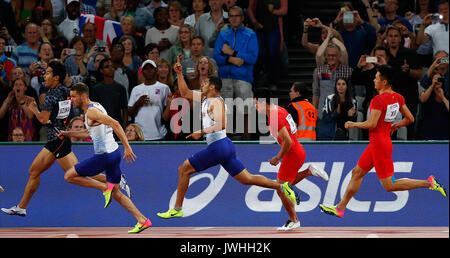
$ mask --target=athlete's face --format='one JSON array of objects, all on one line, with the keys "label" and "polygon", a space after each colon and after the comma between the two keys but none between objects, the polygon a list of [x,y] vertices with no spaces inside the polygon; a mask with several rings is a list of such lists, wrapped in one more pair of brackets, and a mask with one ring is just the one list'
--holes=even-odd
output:
[{"label": "athlete's face", "polygon": [[384,79],[380,77],[380,74],[381,73],[377,72],[374,80],[375,88],[378,91],[386,87],[387,84],[387,80]]},{"label": "athlete's face", "polygon": [[57,86],[59,83],[59,76],[53,76],[53,69],[51,67],[47,67],[45,74],[44,73],[45,86],[51,88]]},{"label": "athlete's face", "polygon": [[83,103],[81,94],[80,94],[75,91],[70,91],[71,103],[74,106],[78,108],[82,108]]},{"label": "athlete's face", "polygon": [[262,101],[256,98],[254,98],[255,108],[259,113],[266,113],[266,102],[264,101]]}]

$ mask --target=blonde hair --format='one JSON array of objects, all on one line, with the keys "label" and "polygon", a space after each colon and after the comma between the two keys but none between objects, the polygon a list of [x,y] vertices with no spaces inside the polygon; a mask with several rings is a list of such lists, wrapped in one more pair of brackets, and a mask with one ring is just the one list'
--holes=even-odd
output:
[{"label": "blonde hair", "polygon": [[206,58],[208,61],[208,75],[214,75],[216,72],[215,67],[210,57],[206,56],[202,56],[197,60],[199,60],[197,63],[196,61],[195,70],[195,77],[199,77],[199,70],[200,60],[204,58]]},{"label": "blonde hair", "polygon": [[[159,69],[160,65],[165,64],[168,66],[169,71],[167,77],[167,85],[171,88],[174,81],[173,73],[173,69],[171,65],[167,60],[163,59],[159,59],[156,64]],[[159,78],[159,73],[158,75],[158,80]]]},{"label": "blonde hair", "polygon": [[131,124],[130,124],[126,127],[131,126],[133,127],[135,131],[136,137],[135,141],[145,141],[145,138],[142,130],[138,124],[135,123]]}]

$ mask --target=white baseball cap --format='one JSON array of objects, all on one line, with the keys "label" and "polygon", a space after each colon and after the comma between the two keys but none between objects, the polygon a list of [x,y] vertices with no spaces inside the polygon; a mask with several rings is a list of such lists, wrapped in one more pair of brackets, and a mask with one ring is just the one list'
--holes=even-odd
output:
[{"label": "white baseball cap", "polygon": [[66,6],[70,4],[72,2],[76,2],[80,3],[80,0],[67,0],[66,5]]},{"label": "white baseball cap", "polygon": [[144,61],[141,66],[142,70],[145,66],[145,65],[150,64],[155,68],[157,68],[157,67],[156,63],[152,60],[148,59],[149,60]]}]

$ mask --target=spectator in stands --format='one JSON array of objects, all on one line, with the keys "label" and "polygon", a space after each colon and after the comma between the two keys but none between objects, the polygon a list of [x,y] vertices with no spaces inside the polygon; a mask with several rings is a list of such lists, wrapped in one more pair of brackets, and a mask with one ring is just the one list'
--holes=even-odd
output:
[{"label": "spectator in stands", "polygon": [[[158,62],[160,58],[158,45],[154,43],[149,43],[145,48],[145,56],[144,60],[151,60],[155,62],[156,63]],[[145,79],[144,78],[142,74],[142,65],[139,69],[138,74],[138,84],[139,84],[143,83]]]},{"label": "spectator in stands", "polygon": [[[204,39],[199,36],[194,36],[191,43],[191,57],[183,59],[181,63],[183,67],[183,75],[189,80],[195,77],[196,73],[196,68],[200,59],[203,55],[203,51],[205,46],[204,43]],[[217,65],[214,59],[209,59],[209,60],[213,65],[216,72],[217,70]]]},{"label": "spectator in stands", "polygon": [[80,30],[79,26],[80,8],[80,4],[79,0],[68,0],[66,6],[67,18],[62,21],[58,26],[59,33],[66,38],[69,43],[74,37],[79,35]]},{"label": "spectator in stands", "polygon": [[257,76],[264,75],[268,75],[267,78],[271,89],[276,89],[276,85],[279,79],[281,62],[280,55],[280,48],[282,41],[282,33],[279,26],[280,22],[279,18],[287,14],[287,0],[271,1],[266,1],[250,0],[249,3],[248,13],[253,24],[257,35],[259,51],[258,62],[255,67],[255,73]]},{"label": "spectator in stands", "polygon": [[188,87],[192,90],[201,90],[201,85],[205,79],[206,80],[211,75],[216,75],[216,71],[215,67],[213,63],[213,59],[208,57],[209,56],[202,56],[196,64],[195,69],[195,74],[194,78],[188,80]]},{"label": "spectator in stands", "polygon": [[16,62],[17,66],[21,67],[27,71],[29,67],[33,62],[37,61],[38,55],[37,51],[39,47],[39,26],[33,23],[28,23],[25,28],[25,42],[16,48],[13,53],[12,57]]},{"label": "spectator in stands", "polygon": [[126,36],[130,36],[134,39],[136,46],[135,52],[141,59],[145,59],[145,41],[141,34],[136,31],[136,27],[135,18],[132,16],[127,14],[121,18],[121,26],[123,34],[122,36],[120,37],[115,37],[112,42],[112,44],[120,43],[121,37],[123,36],[128,35]]},{"label": "spectator in stands", "polygon": [[420,99],[423,109],[423,119],[420,124],[420,135],[423,140],[448,140],[449,138],[449,91],[444,91],[442,79],[445,79],[438,73],[433,73],[431,85],[421,94]]},{"label": "spectator in stands", "polygon": [[169,52],[169,48],[176,43],[178,36],[178,27],[170,24],[168,20],[169,16],[168,13],[168,9],[164,7],[159,7],[154,11],[155,22],[154,27],[147,31],[145,38],[145,44],[154,43],[158,44],[158,47],[160,51],[160,57],[167,60]]},{"label": "spectator in stands", "polygon": [[424,75],[420,82],[421,86],[426,89],[427,88],[431,85],[432,81],[430,78],[433,78],[433,74],[435,73],[439,73],[444,80],[445,80],[442,86],[444,92],[448,92],[449,90],[449,79],[448,60],[449,56],[447,52],[443,50],[439,50],[441,51],[437,51],[434,57],[434,61],[433,62]]},{"label": "spectator in stands", "polygon": [[184,21],[184,24],[187,24],[194,28],[199,18],[205,11],[205,9],[208,5],[206,1],[207,0],[193,0],[192,3],[192,8],[194,12],[194,13],[186,17]]},{"label": "spectator in stands", "polygon": [[[16,13],[13,9],[12,4],[8,1],[0,1],[0,37],[2,36],[6,38],[7,45],[12,45],[8,42],[11,40],[12,41],[20,42],[22,38],[21,33],[19,29],[17,29],[17,24],[15,19],[15,15]],[[15,42],[14,45],[16,45]]]},{"label": "spectator in stands", "polygon": [[13,129],[11,133],[11,141],[14,142],[25,142],[25,136],[22,128],[18,126]]},{"label": "spectator in stands", "polygon": [[223,3],[223,0],[209,0],[210,12],[205,13],[200,16],[195,26],[195,34],[202,37],[205,42],[205,49],[203,54],[207,56],[212,57],[215,43],[217,36],[224,26],[228,18],[228,13],[223,11],[222,7]]},{"label": "spectator in stands", "polygon": [[[25,141],[31,141],[36,140],[36,133],[35,128],[33,122],[33,114],[28,106],[30,103],[36,101],[31,97],[24,94],[27,88],[27,84],[24,79],[18,78],[13,81],[13,88],[10,92],[0,108],[0,119],[7,117],[9,122],[8,125],[8,135],[11,135],[12,130],[18,126],[22,127],[25,132]],[[11,138],[7,140],[11,142]]]},{"label": "spectator in stands", "polygon": [[[327,63],[316,68],[313,73],[313,80],[312,89],[313,97],[312,102],[314,106],[318,111],[322,111],[324,106],[326,97],[334,93],[337,78],[344,78],[347,82],[351,77],[353,69],[351,67],[344,65],[340,63],[341,50],[337,45],[333,44],[329,44],[325,51],[325,56]],[[322,116],[322,112],[318,112],[317,131],[317,139],[320,140],[321,133],[320,132],[321,128]]]},{"label": "spectator in stands", "polygon": [[[402,41],[401,33],[400,29],[394,26],[389,26],[386,30],[386,40],[390,56],[388,64],[393,67],[396,72],[396,75],[393,84],[393,90],[404,96],[406,104],[413,115],[416,117],[418,100],[418,81],[422,76],[422,69],[420,65],[420,61],[415,50],[410,49],[403,47],[401,43]],[[407,127],[408,130],[407,135],[408,140],[415,139],[414,122]]]},{"label": "spectator in stands", "polygon": [[[6,85],[9,83],[11,70],[16,66],[16,62],[14,59],[10,58],[5,55],[5,48],[7,44],[7,39],[3,37],[0,36],[0,63],[1,61],[0,68],[0,80]],[[0,85],[1,89],[2,85]]]},{"label": "spectator in stands", "polygon": [[416,35],[416,45],[418,45],[417,52],[422,63],[424,67],[429,67],[432,61],[433,55],[433,51],[432,42],[428,41],[423,44],[418,44],[417,37],[423,20],[428,14],[435,13],[435,9],[434,0],[420,0],[416,2],[416,6],[415,10],[416,14],[413,15],[409,20],[413,28],[413,30]]},{"label": "spectator in stands", "polygon": [[[302,36],[302,46],[306,48],[310,52],[315,55],[316,59],[316,66],[323,65],[325,62],[325,50],[329,43],[333,43],[337,45],[341,48],[341,57],[340,62],[345,65],[348,65],[348,56],[347,51],[345,47],[344,42],[339,32],[338,32],[331,26],[329,27],[322,24],[318,18],[312,18],[314,19],[307,18],[304,23],[304,28]],[[316,27],[321,28],[321,40],[318,44],[312,43],[308,41],[308,35],[310,27]]]},{"label": "spectator in stands", "polygon": [[[234,99],[239,98],[245,101],[253,99],[252,85],[253,81],[253,69],[258,57],[258,40],[256,34],[251,30],[242,25],[244,18],[242,8],[235,6],[229,10],[229,19],[231,27],[230,29],[222,31],[217,38],[213,54],[213,57],[216,61],[219,68],[219,76],[222,80],[221,96],[224,98],[230,98]],[[249,140],[250,136],[248,132],[248,111],[245,111],[243,105],[237,105],[236,109],[239,114],[244,114],[244,129],[243,140]],[[254,105],[250,103],[249,107]]]},{"label": "spectator in stands", "polygon": [[361,106],[363,115],[366,116],[369,108],[370,103],[372,99],[377,93],[374,87],[374,81],[377,70],[377,66],[387,64],[389,61],[389,50],[382,46],[376,46],[373,50],[370,57],[376,57],[376,61],[374,64],[371,59],[367,62],[368,55],[362,55],[357,65],[354,69],[352,73],[351,80],[351,84],[355,86],[358,85],[364,86],[364,99]]},{"label": "spectator in stands", "polygon": [[94,47],[106,47],[108,46],[106,42],[102,40],[96,38],[97,31],[97,27],[94,23],[88,22],[87,22],[83,25],[82,30],[82,38],[86,46],[86,50],[84,51],[88,54],[92,54],[86,58],[89,58],[95,52],[91,52],[91,48],[92,49],[96,51],[98,50]]},{"label": "spectator in stands", "polygon": [[42,95],[40,94],[46,93],[48,89],[45,86],[43,77],[48,64],[53,57],[54,57],[52,48],[50,43],[46,42],[40,44],[38,51],[38,60],[30,65],[28,72],[31,76],[30,85],[34,90],[36,94],[26,94],[33,97]]},{"label": "spectator in stands", "polygon": [[124,129],[128,121],[128,115],[127,106],[128,102],[126,90],[123,86],[114,81],[115,69],[110,57],[106,57],[100,61],[99,68],[100,73],[102,74],[103,80],[92,88],[91,99],[100,103],[104,107],[108,114],[110,116],[120,123],[120,124]]},{"label": "spectator in stands", "polygon": [[157,8],[162,7],[168,7],[168,6],[164,1],[160,0],[151,0],[151,2],[144,8],[147,8],[151,14],[155,17],[156,15],[154,13]]},{"label": "spectator in stands", "polygon": [[286,109],[292,117],[297,127],[297,139],[300,141],[316,141],[316,125],[318,112],[316,108],[307,100],[308,92],[308,87],[305,83],[301,82],[294,82],[290,90],[289,94],[290,102],[286,108]]},{"label": "spectator in stands", "polygon": [[384,9],[385,13],[385,17],[378,19],[378,24],[382,27],[380,28],[381,32],[384,32],[388,26],[392,24],[395,20],[399,20],[403,22],[408,29],[408,30],[412,32],[414,30],[413,29],[408,19],[397,14],[397,11],[399,7],[398,0],[385,0],[384,2],[385,4]]},{"label": "spectator in stands", "polygon": [[126,127],[125,132],[128,141],[145,141],[144,135],[142,130],[139,125],[135,124],[130,124]]},{"label": "spectator in stands", "polygon": [[391,25],[399,28],[401,32],[401,37],[404,39],[402,40],[404,48],[408,48],[412,49],[417,50],[418,47],[416,43],[416,37],[414,33],[408,30],[402,21],[398,20],[397,20],[392,23],[393,24]]},{"label": "spectator in stands", "polygon": [[[84,120],[82,116],[76,116],[70,120],[68,128],[69,126],[69,131],[81,131],[86,130],[85,123],[84,125]],[[92,140],[90,137],[86,138],[82,138],[71,136],[70,137],[71,142],[92,142]]]},{"label": "spectator in stands", "polygon": [[195,35],[194,28],[188,25],[184,24],[180,26],[179,31],[178,30],[179,34],[176,44],[172,46],[169,50],[168,58],[167,60],[171,65],[175,64],[177,60],[177,56],[179,55],[183,56],[181,60],[192,57],[191,56],[191,44],[192,40]]},{"label": "spectator in stands", "polygon": [[169,19],[169,23],[172,25],[180,27],[180,26],[184,24],[184,19],[183,15],[182,6],[179,1],[173,0],[175,1],[171,1],[168,3]]},{"label": "spectator in stands", "polygon": [[439,50],[445,50],[448,54],[449,50],[449,29],[448,31],[449,23],[449,4],[448,0],[441,0],[438,5],[438,9],[439,15],[442,15],[442,19],[439,17],[435,17],[435,22],[433,25],[433,14],[428,14],[423,20],[417,35],[416,39],[418,44],[423,44],[431,40],[434,54]]},{"label": "spectator in stands", "polygon": [[[356,66],[361,55],[369,54],[371,49],[373,48],[377,39],[376,29],[374,27],[362,20],[358,12],[350,9],[347,5],[345,8],[344,6],[345,12],[342,8],[333,23],[338,26],[338,30],[344,40],[344,44],[347,50],[348,54],[348,65],[353,68]],[[343,18],[347,13],[350,17],[348,20]]]},{"label": "spectator in stands", "polygon": [[139,0],[126,0],[126,15],[121,17],[121,24],[122,22],[123,17],[128,16],[134,17],[135,27],[136,31],[138,31],[141,33],[145,32],[148,29],[152,27],[155,21],[154,17],[153,16],[149,11],[148,9],[144,8],[138,8]]},{"label": "spectator in stands", "polygon": [[347,80],[344,78],[337,78],[334,89],[334,94],[327,96],[322,112],[322,121],[320,129],[318,132],[318,137],[322,140],[348,140],[349,138],[348,132],[344,126],[345,122],[350,121],[356,122],[357,114],[357,105],[356,100],[352,98]]},{"label": "spectator in stands", "polygon": [[68,42],[66,38],[62,36],[59,35],[57,27],[52,21],[51,19],[44,19],[41,24],[40,31],[40,37],[43,43],[44,42],[48,42],[51,44],[53,51],[54,56],[60,57],[62,49],[66,48],[68,44]]},{"label": "spectator in stands", "polygon": [[27,23],[31,21],[31,18],[33,9],[39,6],[43,8],[44,9],[48,10],[48,17],[52,17],[53,15],[53,10],[51,0],[42,0],[38,1],[34,0],[23,0],[19,1],[11,1],[11,5],[14,11],[16,24],[17,24],[21,27],[25,26]]},{"label": "spectator in stands", "polygon": [[103,75],[100,73],[99,68],[100,63],[103,59],[108,58],[109,58],[109,55],[105,53],[98,53],[96,54],[95,54],[93,59],[92,62],[92,66],[88,65],[88,75],[85,81],[85,82],[88,86],[90,90],[90,95],[92,95],[92,90],[95,85],[103,80]]},{"label": "spectator in stands", "polygon": [[71,41],[69,45],[69,49],[63,49],[61,56],[61,60],[65,65],[68,76],[72,76],[76,75],[87,76],[87,70],[86,65],[87,63],[85,51],[86,49],[86,45],[83,40],[81,36],[75,36]]},{"label": "spectator in stands", "polygon": [[146,141],[151,140],[163,140],[167,134],[167,130],[165,126],[162,122],[162,119],[168,120],[169,116],[169,107],[167,103],[168,98],[171,93],[168,86],[157,81],[157,65],[151,60],[146,60],[142,65],[142,72],[145,79],[144,83],[133,88],[128,104],[128,113],[143,130]]},{"label": "spectator in stands", "polygon": [[150,43],[145,46],[145,54],[146,60],[151,60],[155,62],[157,62],[160,58],[160,53],[158,45],[154,43]]},{"label": "spectator in stands", "polygon": [[137,74],[138,71],[142,63],[142,59],[137,55],[137,45],[133,37],[129,35],[122,35],[120,39],[120,43],[123,45],[124,49],[124,53],[123,62],[125,66],[135,74]]},{"label": "spectator in stands", "polygon": [[112,2],[112,6],[110,11],[106,13],[103,17],[107,19],[115,21],[120,22],[121,17],[125,15],[126,13],[126,1],[124,0],[111,0]]},{"label": "spectator in stands", "polygon": [[163,84],[169,85],[173,85],[174,78],[173,73],[173,67],[167,60],[163,59],[159,59],[157,63],[156,61],[157,67],[157,81]]},{"label": "spectator in stands", "polygon": [[103,17],[106,13],[111,11],[112,7],[112,0],[97,0],[96,6],[97,10],[97,15]]},{"label": "spectator in stands", "polygon": [[137,81],[137,76],[129,69],[125,66],[123,62],[124,52],[124,48],[122,44],[113,44],[110,51],[111,57],[115,70],[114,81],[122,85],[126,89],[127,95],[128,100],[132,89],[136,85]]}]

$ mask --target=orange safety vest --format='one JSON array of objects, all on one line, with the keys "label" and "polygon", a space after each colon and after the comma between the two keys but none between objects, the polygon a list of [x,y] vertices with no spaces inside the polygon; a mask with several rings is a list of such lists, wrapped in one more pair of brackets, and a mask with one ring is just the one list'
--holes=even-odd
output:
[{"label": "orange safety vest", "polygon": [[300,140],[316,140],[316,124],[318,115],[318,111],[312,104],[307,101],[300,101],[296,102],[293,102],[288,105],[292,105],[297,110],[299,122],[295,121],[297,124],[297,138]]}]

